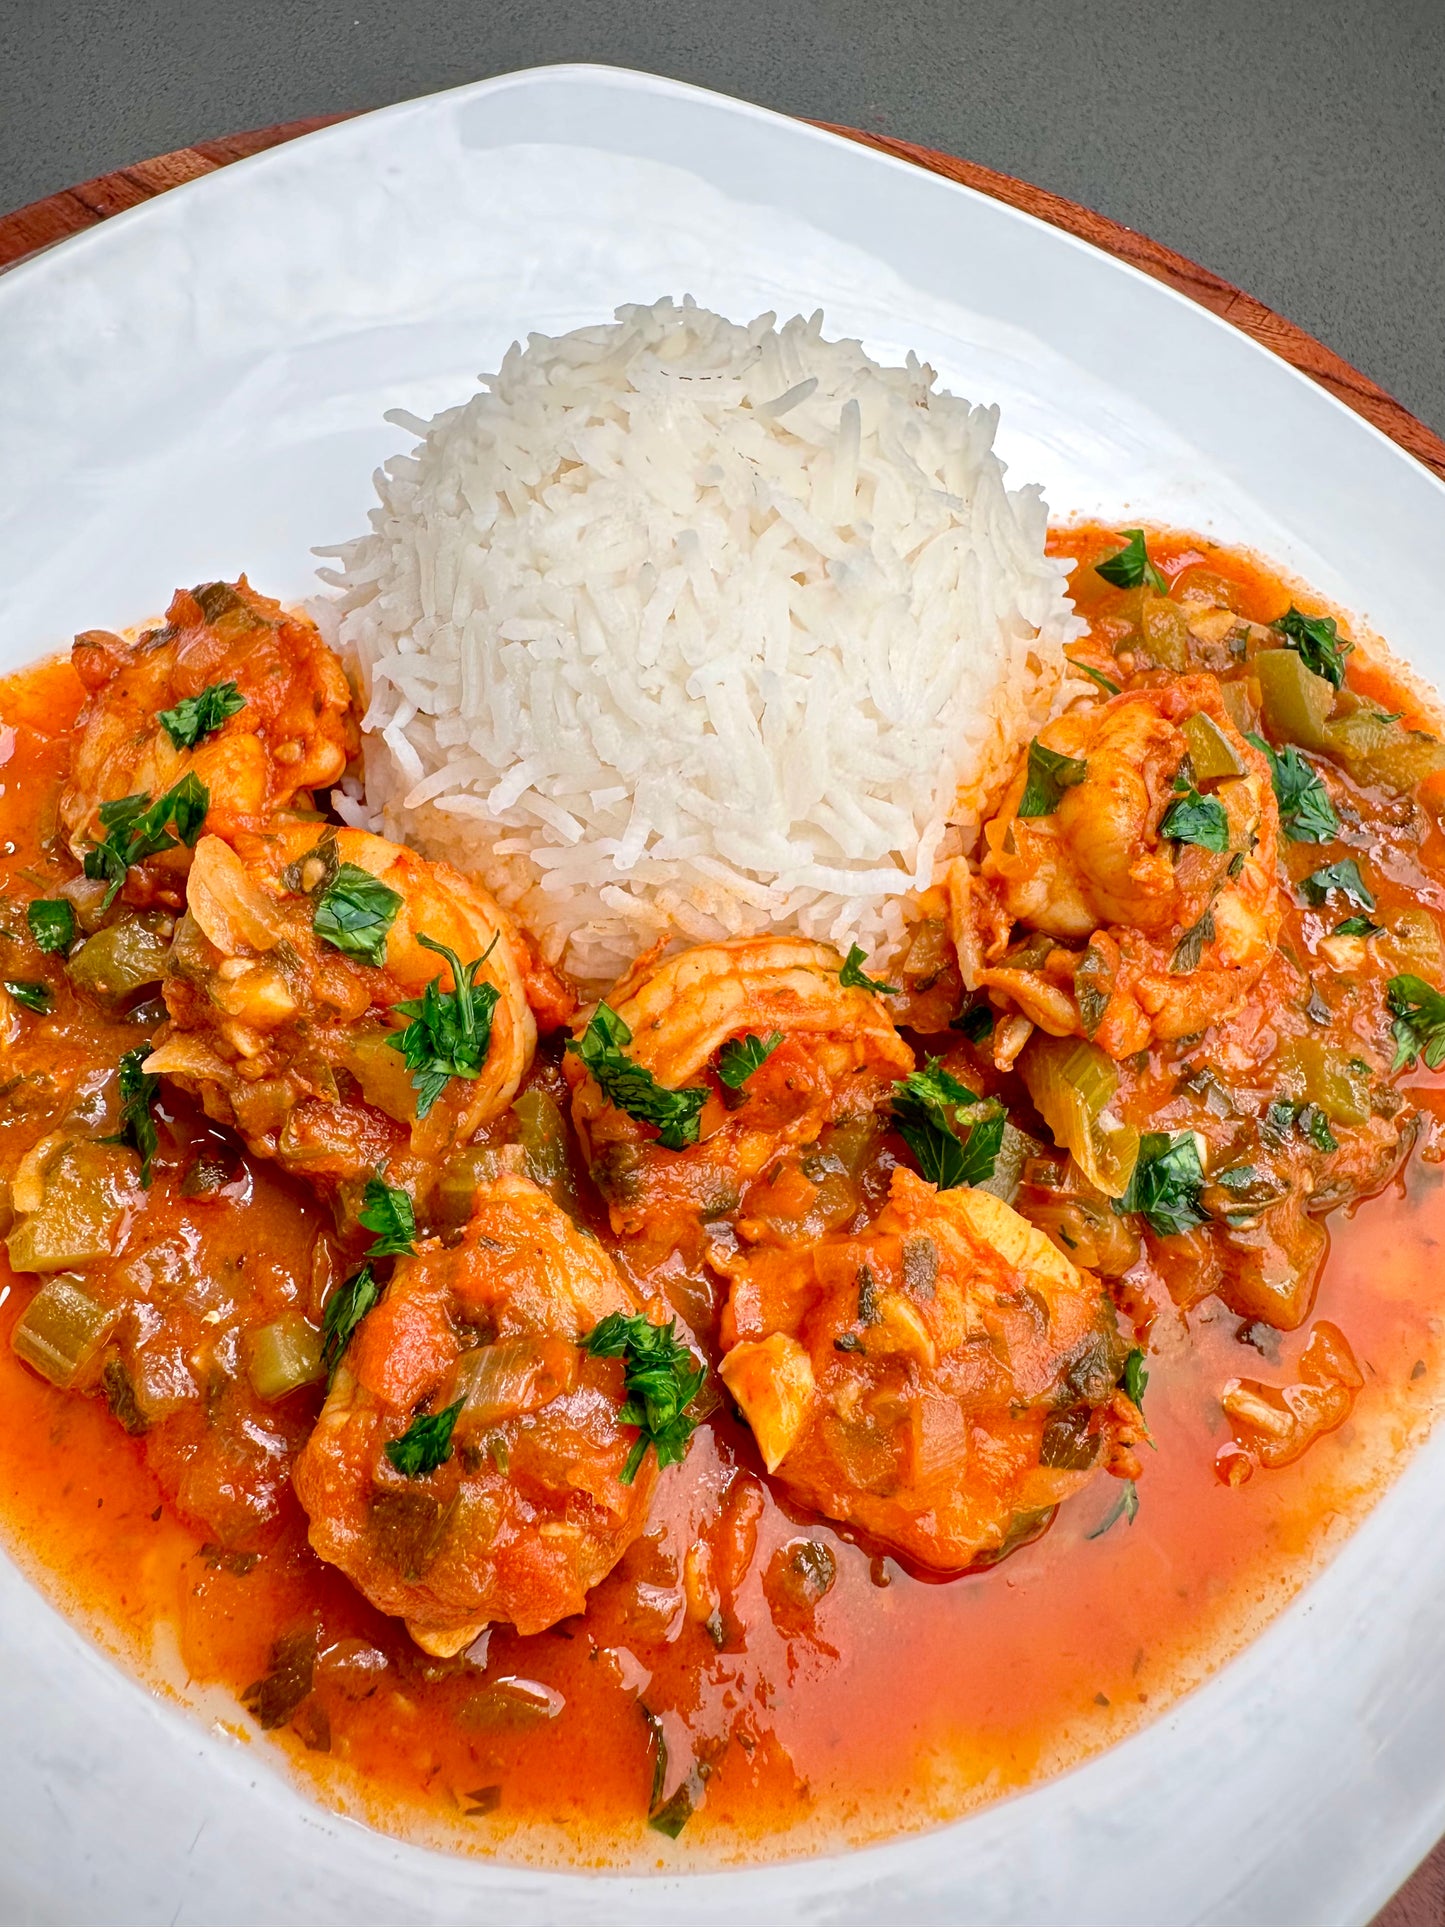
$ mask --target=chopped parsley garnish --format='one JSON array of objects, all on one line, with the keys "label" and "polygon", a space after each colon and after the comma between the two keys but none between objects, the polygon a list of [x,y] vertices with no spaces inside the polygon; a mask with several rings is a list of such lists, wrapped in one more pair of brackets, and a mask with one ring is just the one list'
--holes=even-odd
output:
[{"label": "chopped parsley garnish", "polygon": [[379,1178],[373,1178],[366,1184],[363,1206],[357,1215],[360,1226],[377,1234],[367,1253],[368,1259],[390,1256],[406,1256],[414,1254],[416,1231],[413,1201],[406,1189],[390,1186]]},{"label": "chopped parsley garnish", "polygon": [[1361,915],[1353,915],[1344,919],[1336,925],[1333,934],[1368,938],[1381,932],[1382,927],[1372,922],[1368,917]]},{"label": "chopped parsley garnish", "polygon": [[404,1056],[417,1096],[417,1116],[424,1119],[452,1077],[477,1078],[490,1050],[493,1012],[501,994],[492,983],[476,984],[476,975],[498,939],[496,935],[482,956],[463,967],[455,952],[420,933],[416,942],[447,960],[454,986],[451,992],[440,992],[436,978],[427,984],[421,998],[396,1004],[395,1011],[410,1020],[405,1029],[387,1038],[388,1046]]},{"label": "chopped parsley garnish", "polygon": [[1120,531],[1128,542],[1123,550],[1095,565],[1095,572],[1113,586],[1124,589],[1146,585],[1158,596],[1168,595],[1168,583],[1150,559],[1142,529],[1134,528]]},{"label": "chopped parsley garnish", "polygon": [[1126,1357],[1121,1380],[1125,1395],[1142,1411],[1143,1401],[1149,1378],[1149,1373],[1145,1365],[1145,1355],[1141,1348],[1135,1347]]},{"label": "chopped parsley garnish", "polygon": [[866,952],[859,946],[855,944],[850,946],[847,957],[839,971],[839,984],[845,988],[860,988],[879,995],[898,995],[900,988],[871,978],[864,973],[862,966],[866,960]]},{"label": "chopped parsley garnish", "polygon": [[190,749],[247,705],[234,680],[207,685],[197,696],[184,698],[172,708],[159,713],[158,719],[177,750]]},{"label": "chopped parsley garnish", "polygon": [[148,1041],[123,1054],[119,1062],[119,1091],[121,1102],[120,1130],[108,1141],[124,1145],[137,1151],[141,1159],[141,1182],[144,1189],[150,1186],[152,1160],[159,1144],[151,1106],[160,1087],[160,1075],[145,1072],[142,1067],[153,1046]]},{"label": "chopped parsley garnish", "polygon": [[1329,617],[1308,617],[1292,605],[1286,613],[1270,625],[1299,654],[1306,669],[1330,682],[1337,689],[1343,685],[1345,673],[1344,657],[1354,648],[1352,643],[1339,637],[1336,620]]},{"label": "chopped parsley garnish", "polygon": [[1131,1526],[1139,1510],[1139,1502],[1135,1480],[1126,1480],[1117,1501],[1097,1527],[1086,1534],[1086,1539],[1093,1540],[1101,1537],[1111,1529],[1122,1515]]},{"label": "chopped parsley garnish", "polygon": [[1345,858],[1316,871],[1302,880],[1299,887],[1307,903],[1315,907],[1323,906],[1332,892],[1338,892],[1367,911],[1375,908],[1375,897],[1364,881],[1355,858]]},{"label": "chopped parsley garnish", "polygon": [[599,1003],[581,1038],[568,1040],[566,1050],[577,1054],[610,1103],[634,1118],[657,1127],[661,1145],[677,1152],[698,1141],[700,1115],[709,1094],[706,1086],[670,1090],[659,1083],[651,1071],[625,1054],[624,1047],[632,1041],[631,1028],[604,1002]]},{"label": "chopped parsley garnish", "polygon": [[190,770],[154,803],[145,791],[101,804],[98,813],[101,825],[109,834],[86,852],[82,864],[87,878],[108,881],[109,887],[100,907],[107,911],[123,885],[129,868],[180,843],[192,848],[198,840],[209,805],[209,791]]},{"label": "chopped parsley garnish", "polygon": [[369,1261],[355,1274],[341,1285],[327,1302],[323,1316],[321,1360],[327,1375],[328,1389],[356,1328],[378,1301],[381,1292]]},{"label": "chopped parsley garnish", "polygon": [[1289,745],[1277,752],[1260,736],[1251,732],[1246,739],[1267,757],[1283,830],[1291,841],[1327,843],[1339,832],[1339,820],[1323,783],[1310,763],[1295,746]]},{"label": "chopped parsley garnish", "polygon": [[1392,1034],[1397,1049],[1391,1071],[1413,1066],[1421,1054],[1430,1070],[1439,1069],[1445,1058],[1445,996],[1416,975],[1405,973],[1390,978],[1387,987],[1388,1006],[1394,1017]]},{"label": "chopped parsley garnish", "polygon": [[1182,934],[1172,954],[1169,968],[1172,974],[1186,974],[1197,968],[1201,960],[1205,946],[1214,939],[1216,932],[1212,910],[1207,908],[1198,921]]},{"label": "chopped parsley garnish", "polygon": [[1166,1133],[1146,1133],[1141,1137],[1138,1158],[1127,1189],[1116,1208],[1122,1212],[1139,1212],[1158,1236],[1184,1235],[1208,1221],[1199,1203],[1204,1176],[1197,1140],[1188,1130],[1172,1138]]},{"label": "chopped parsley garnish", "polygon": [[783,1042],[783,1032],[774,1030],[764,1039],[750,1032],[740,1039],[732,1038],[724,1043],[719,1054],[718,1073],[721,1082],[730,1089],[738,1090]]},{"label": "chopped parsley garnish", "polygon": [[359,865],[342,862],[314,901],[313,928],[317,936],[344,954],[358,958],[376,968],[385,963],[386,938],[402,905],[403,897]]},{"label": "chopped parsley garnish", "polygon": [[628,1486],[634,1481],[649,1446],[654,1447],[660,1467],[683,1461],[696,1422],[686,1411],[704,1385],[706,1364],[694,1365],[692,1353],[675,1336],[676,1319],[664,1326],[652,1324],[642,1315],[612,1312],[582,1341],[591,1357],[624,1359],[626,1400],[618,1415],[621,1423],[640,1428],[620,1478]]},{"label": "chopped parsley garnish", "polygon": [[1262,1134],[1280,1144],[1295,1130],[1324,1154],[1338,1149],[1338,1143],[1330,1129],[1328,1116],[1314,1104],[1286,1098],[1277,1098],[1270,1104],[1262,1120]]},{"label": "chopped parsley garnish", "polygon": [[950,1028],[958,1031],[971,1043],[977,1045],[987,1040],[992,1034],[995,1023],[994,1011],[984,998],[969,998],[950,1023]]},{"label": "chopped parsley garnish", "polygon": [[1093,666],[1082,660],[1070,657],[1071,666],[1096,683],[1109,696],[1119,695],[1121,686]]},{"label": "chopped parsley garnish", "polygon": [[1019,818],[1036,818],[1053,814],[1058,807],[1065,790],[1084,782],[1088,773],[1087,760],[1074,758],[1048,748],[1035,738],[1029,744],[1026,785],[1017,809]]},{"label": "chopped parsley garnish", "polygon": [[26,919],[32,938],[43,953],[67,953],[74,940],[76,925],[73,905],[66,898],[33,900],[27,907]]},{"label": "chopped parsley garnish", "polygon": [[45,1014],[52,1010],[54,999],[50,989],[45,983],[21,980],[4,980],[4,988],[19,1005],[36,1014]]},{"label": "chopped parsley garnish", "polygon": [[1169,807],[1160,821],[1159,834],[1166,839],[1195,845],[1217,853],[1225,853],[1229,842],[1228,818],[1223,806],[1214,796],[1202,796],[1192,783],[1186,783],[1183,792]]},{"label": "chopped parsley garnish", "polygon": [[452,1431],[466,1400],[460,1399],[440,1412],[416,1416],[405,1433],[385,1444],[385,1453],[394,1469],[411,1479],[427,1476],[449,1460],[452,1453]]},{"label": "chopped parsley garnish", "polygon": [[959,1108],[978,1106],[980,1097],[943,1068],[938,1058],[929,1058],[924,1069],[893,1085],[892,1110],[895,1125],[912,1152],[922,1176],[942,1190],[968,1185],[981,1185],[991,1177],[1003,1140],[1006,1118],[1001,1108],[980,1113],[968,1128],[966,1139],[959,1136],[958,1117]]}]

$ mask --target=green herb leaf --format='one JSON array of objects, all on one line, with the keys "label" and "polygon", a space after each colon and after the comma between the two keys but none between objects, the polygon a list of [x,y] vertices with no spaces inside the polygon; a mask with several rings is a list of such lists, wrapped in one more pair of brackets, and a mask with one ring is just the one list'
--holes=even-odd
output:
[{"label": "green herb leaf", "polygon": [[1205,797],[1190,785],[1180,797],[1170,805],[1160,822],[1159,834],[1166,839],[1193,844],[1217,853],[1225,853],[1229,842],[1228,818],[1223,806],[1215,797]]},{"label": "green herb leaf", "polygon": [[1098,1526],[1085,1535],[1087,1539],[1092,1540],[1102,1537],[1124,1516],[1131,1526],[1139,1510],[1139,1503],[1136,1484],[1133,1480],[1125,1480],[1118,1500]]},{"label": "green herb leaf", "polygon": [[1338,1149],[1338,1143],[1331,1130],[1327,1114],[1316,1105],[1306,1104],[1301,1110],[1297,1119],[1298,1127],[1313,1145],[1322,1152],[1328,1153]]},{"label": "green herb leaf", "polygon": [[1381,933],[1382,927],[1372,922],[1368,917],[1360,915],[1352,915],[1335,926],[1334,934],[1367,938]]},{"label": "green herb leaf", "polygon": [[402,905],[402,897],[361,866],[345,862],[340,864],[322,892],[315,898],[313,925],[316,935],[342,953],[360,959],[376,968],[385,962],[386,938]]},{"label": "green herb leaf", "polygon": [[466,1400],[461,1399],[438,1413],[417,1415],[403,1435],[386,1443],[384,1452],[394,1469],[411,1479],[427,1476],[449,1460],[452,1453],[452,1431]]},{"label": "green herb leaf", "polygon": [[73,905],[66,898],[33,900],[27,907],[26,918],[32,938],[43,953],[67,953],[74,940],[76,925]]},{"label": "green herb leaf", "polygon": [[1387,1002],[1395,1020],[1391,1030],[1397,1050],[1391,1071],[1413,1066],[1421,1054],[1430,1070],[1439,1069],[1445,1058],[1445,996],[1416,975],[1405,973],[1390,978],[1387,987]]},{"label": "green herb leaf", "polygon": [[18,1004],[36,1014],[45,1014],[53,1009],[53,994],[45,983],[20,980],[4,980],[4,988]]},{"label": "green herb leaf", "polygon": [[694,1365],[692,1353],[676,1337],[676,1319],[664,1326],[652,1325],[643,1315],[615,1312],[605,1317],[582,1342],[592,1357],[618,1357],[624,1359],[626,1400],[619,1413],[620,1422],[640,1429],[621,1476],[622,1484],[632,1484],[650,1446],[654,1447],[660,1467],[683,1461],[696,1422],[686,1411],[704,1385],[706,1364]]},{"label": "green herb leaf", "polygon": [[1019,818],[1035,818],[1053,814],[1060,802],[1064,791],[1083,782],[1088,774],[1087,760],[1073,758],[1048,748],[1036,738],[1031,741],[1028,752],[1026,786],[1017,810]]},{"label": "green herb leaf", "polygon": [[864,973],[861,967],[866,960],[866,952],[854,943],[850,948],[846,959],[839,971],[839,984],[845,988],[859,988],[881,995],[899,995],[899,987],[872,979]]},{"label": "green herb leaf", "polygon": [[1266,756],[1285,835],[1292,841],[1322,843],[1329,842],[1339,831],[1339,821],[1326,789],[1313,767],[1295,746],[1290,745],[1277,752],[1260,736],[1251,732],[1246,739]]},{"label": "green herb leaf", "polygon": [[894,1123],[915,1157],[921,1175],[942,1191],[964,1185],[979,1185],[991,1177],[1003,1140],[1006,1117],[1000,1107],[972,1119],[965,1142],[958,1132],[959,1108],[978,1106],[979,1096],[945,1070],[937,1058],[928,1058],[925,1068],[894,1084],[891,1103]]},{"label": "green herb leaf", "polygon": [[700,1115],[709,1093],[706,1086],[670,1090],[661,1085],[647,1068],[625,1055],[623,1047],[633,1040],[629,1026],[604,1002],[600,1002],[581,1039],[569,1039],[565,1049],[578,1055],[609,1101],[632,1117],[658,1127],[660,1144],[677,1152],[698,1141]]},{"label": "green herb leaf", "polygon": [[323,1317],[321,1359],[327,1375],[328,1389],[355,1330],[380,1298],[380,1289],[370,1264],[366,1263],[334,1292],[327,1302]]},{"label": "green herb leaf", "polygon": [[1377,901],[1363,879],[1356,858],[1345,858],[1316,871],[1301,881],[1300,888],[1307,902],[1314,907],[1323,906],[1332,892],[1338,892],[1365,910],[1374,910]]},{"label": "green herb leaf", "polygon": [[1216,933],[1212,910],[1207,908],[1198,922],[1183,933],[1172,954],[1169,969],[1173,974],[1186,974],[1198,967],[1205,946],[1214,939]]},{"label": "green herb leaf", "polygon": [[375,1238],[366,1255],[368,1260],[389,1256],[405,1256],[414,1254],[416,1231],[413,1201],[406,1189],[390,1186],[379,1178],[373,1178],[366,1184],[363,1207],[358,1213],[358,1221],[362,1227],[375,1233]]},{"label": "green herb leaf", "polygon": [[1127,1397],[1142,1411],[1143,1401],[1149,1378],[1149,1373],[1145,1365],[1145,1354],[1141,1348],[1135,1347],[1126,1358],[1122,1375],[1122,1385]]},{"label": "green herb leaf", "polygon": [[97,815],[108,835],[85,852],[83,863],[84,875],[93,880],[107,880],[109,887],[100,908],[107,911],[124,883],[129,868],[180,843],[193,848],[199,837],[209,805],[209,791],[190,770],[153,804],[148,793],[141,792],[101,804]]},{"label": "green herb leaf", "polygon": [[733,1090],[738,1090],[783,1042],[783,1032],[774,1030],[764,1039],[750,1032],[740,1039],[728,1039],[719,1051],[718,1076],[723,1084]]},{"label": "green herb leaf", "polygon": [[1339,638],[1336,619],[1327,617],[1308,617],[1292,605],[1285,615],[1276,620],[1271,627],[1284,638],[1288,646],[1298,651],[1306,669],[1330,682],[1337,689],[1343,685],[1345,674],[1344,658],[1354,647],[1353,642]]},{"label": "green herb leaf", "polygon": [[1163,1133],[1146,1133],[1141,1138],[1137,1162],[1125,1194],[1116,1208],[1122,1212],[1139,1212],[1158,1236],[1183,1235],[1208,1221],[1200,1205],[1200,1192],[1204,1178],[1197,1141],[1190,1131],[1172,1138]]},{"label": "green herb leaf", "polygon": [[995,1023],[994,1010],[984,998],[968,998],[958,1013],[950,1022],[950,1028],[959,1031],[971,1043],[978,1045],[987,1040],[992,1034]]},{"label": "green herb leaf", "polygon": [[188,750],[247,705],[234,680],[207,685],[197,696],[184,698],[172,708],[159,713],[158,719],[177,750]]},{"label": "green herb leaf", "polygon": [[1162,574],[1150,560],[1143,531],[1136,528],[1121,530],[1128,543],[1123,550],[1095,565],[1096,573],[1115,587],[1128,588],[1146,585],[1158,596],[1168,595],[1168,585]]},{"label": "green herb leaf", "polygon": [[454,989],[442,993],[435,978],[427,985],[420,999],[399,1003],[394,1010],[410,1020],[404,1030],[389,1037],[386,1044],[404,1057],[417,1093],[417,1118],[424,1119],[452,1077],[476,1079],[489,1053],[493,1015],[500,993],[492,983],[476,984],[476,976],[498,940],[498,932],[482,956],[463,967],[454,951],[419,933],[417,943],[445,959],[451,971]]},{"label": "green herb leaf", "polygon": [[1070,657],[1068,659],[1072,667],[1093,681],[1109,696],[1120,694],[1120,686],[1093,666],[1082,660]]},{"label": "green herb leaf", "polygon": [[141,1185],[147,1189],[151,1182],[151,1165],[159,1142],[151,1107],[161,1084],[159,1075],[145,1072],[142,1067],[153,1047],[148,1041],[123,1054],[119,1063],[119,1092],[121,1100],[121,1129],[108,1141],[128,1146],[141,1154]]}]

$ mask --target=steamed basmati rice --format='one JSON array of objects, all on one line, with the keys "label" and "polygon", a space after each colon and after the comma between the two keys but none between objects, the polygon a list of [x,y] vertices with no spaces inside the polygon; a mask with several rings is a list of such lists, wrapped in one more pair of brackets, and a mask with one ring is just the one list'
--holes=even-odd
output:
[{"label": "steamed basmati rice", "polygon": [[622,307],[614,322],[514,347],[469,401],[425,424],[396,416],[421,442],[380,471],[370,532],[336,550],[334,618],[366,691],[366,799],[384,829],[476,873],[585,984],[603,986],[660,935],[696,941],[769,927],[862,947],[880,964],[901,933],[905,903],[971,838],[1009,763],[1055,702],[1073,622],[1062,567],[1045,556],[1046,508],[1036,488],[1007,491],[993,444],[998,414],[938,390],[927,365],[879,366],[853,341],[826,341],[820,316],[737,325],[692,303]]}]

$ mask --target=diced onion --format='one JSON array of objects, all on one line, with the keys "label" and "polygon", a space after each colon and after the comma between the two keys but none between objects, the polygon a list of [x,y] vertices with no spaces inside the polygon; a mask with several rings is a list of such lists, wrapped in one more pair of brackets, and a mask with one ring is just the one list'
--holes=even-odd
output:
[{"label": "diced onion", "polygon": [[207,939],[228,956],[246,948],[260,952],[273,948],[281,936],[283,927],[273,902],[251,880],[237,854],[217,836],[203,836],[197,844],[187,884],[187,906],[192,917]]},{"label": "diced onion", "polygon": [[562,1338],[526,1336],[500,1340],[471,1353],[464,1362],[457,1390],[466,1400],[456,1425],[459,1433],[485,1429],[503,1420],[533,1412],[574,1388],[580,1356],[576,1345]]}]

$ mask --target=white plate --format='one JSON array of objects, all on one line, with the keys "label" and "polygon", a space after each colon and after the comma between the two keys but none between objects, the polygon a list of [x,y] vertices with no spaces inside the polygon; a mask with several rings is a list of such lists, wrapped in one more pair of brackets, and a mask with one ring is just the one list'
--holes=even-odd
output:
[{"label": "white plate", "polygon": [[[989,199],[787,119],[652,77],[565,67],[504,78],[358,119],[233,167],[115,220],[0,280],[0,667],[61,647],[74,629],[156,614],[176,583],[248,570],[270,593],[298,597],[312,588],[309,549],[361,526],[373,465],[405,440],[380,419],[394,405],[424,414],[460,397],[517,334],[597,320],[621,302],[686,292],[734,317],[815,308],[885,358],[915,346],[959,393],[1003,405],[1001,448],[1017,479],[1042,479],[1056,511],[1172,520],[1258,547],[1369,622],[1438,685],[1445,682],[1439,608],[1445,489],[1383,436],[1228,326],[1134,270]],[[290,1791],[264,1755],[209,1732],[125,1679],[0,1560],[0,1915],[9,1922],[346,1923],[361,1921],[565,1923],[773,1920],[1028,1923],[1027,1927],[1364,1922],[1445,1827],[1445,1432],[1441,1432],[1297,1605],[1216,1679],[1139,1736],[1063,1778],[948,1829],[851,1856],[690,1880],[608,1881],[521,1873],[410,1849],[321,1812]]]}]

